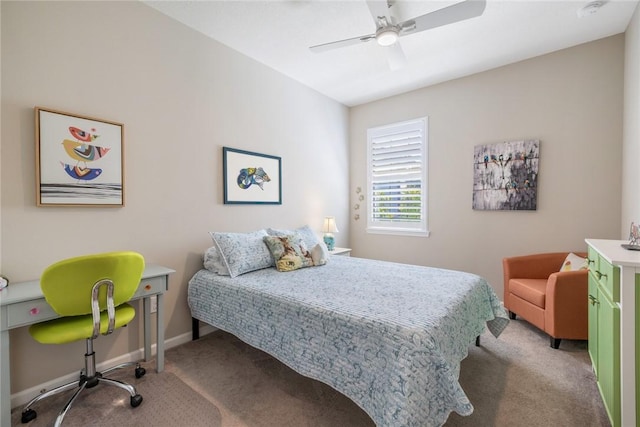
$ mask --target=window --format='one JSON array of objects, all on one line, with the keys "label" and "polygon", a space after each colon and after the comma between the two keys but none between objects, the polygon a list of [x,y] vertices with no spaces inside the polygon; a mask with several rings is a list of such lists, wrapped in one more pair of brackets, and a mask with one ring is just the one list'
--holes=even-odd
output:
[{"label": "window", "polygon": [[428,118],[424,118],[372,128],[367,131],[368,191],[368,214],[367,231],[374,233],[407,234],[428,236],[427,219],[428,198],[427,189],[427,136]]}]

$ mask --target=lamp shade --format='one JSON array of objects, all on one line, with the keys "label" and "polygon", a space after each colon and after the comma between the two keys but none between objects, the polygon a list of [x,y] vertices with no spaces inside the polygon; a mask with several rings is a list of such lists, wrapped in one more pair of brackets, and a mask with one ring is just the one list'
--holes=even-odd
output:
[{"label": "lamp shade", "polygon": [[339,232],[339,231],[336,224],[335,217],[331,216],[329,217],[325,217],[324,220],[322,230],[325,233],[335,233]]}]

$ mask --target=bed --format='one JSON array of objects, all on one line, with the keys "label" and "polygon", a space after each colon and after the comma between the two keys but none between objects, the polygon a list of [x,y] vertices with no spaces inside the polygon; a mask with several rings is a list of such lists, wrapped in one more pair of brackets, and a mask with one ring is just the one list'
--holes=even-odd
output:
[{"label": "bed", "polygon": [[440,426],[453,410],[463,416],[473,413],[473,407],[458,381],[461,360],[467,356],[469,346],[487,327],[496,338],[508,324],[508,317],[491,287],[483,278],[471,273],[334,255],[326,265],[283,272],[270,268],[264,268],[230,277],[217,274],[207,269],[200,270],[189,280],[188,301],[193,319],[215,326],[268,353],[303,375],[324,382],[351,399],[365,411],[379,427],[416,426]]}]

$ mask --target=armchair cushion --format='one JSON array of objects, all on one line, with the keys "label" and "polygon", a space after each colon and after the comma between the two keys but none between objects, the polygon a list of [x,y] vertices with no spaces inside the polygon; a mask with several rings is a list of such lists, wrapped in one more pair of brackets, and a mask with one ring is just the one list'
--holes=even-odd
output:
[{"label": "armchair cushion", "polygon": [[511,279],[509,285],[509,289],[512,295],[519,297],[543,309],[545,308],[545,299],[548,279]]}]

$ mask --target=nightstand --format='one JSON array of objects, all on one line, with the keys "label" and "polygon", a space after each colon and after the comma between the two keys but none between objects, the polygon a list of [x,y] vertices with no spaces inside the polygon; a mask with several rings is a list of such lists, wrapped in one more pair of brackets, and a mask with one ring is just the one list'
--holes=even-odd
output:
[{"label": "nightstand", "polygon": [[330,256],[331,255],[350,256],[351,248],[348,248],[334,247],[334,251],[329,251]]}]

